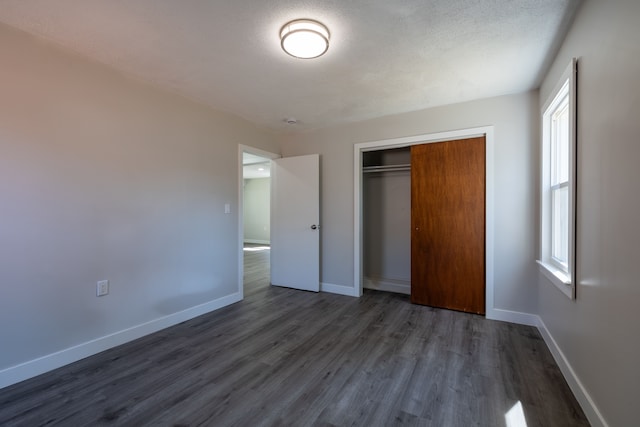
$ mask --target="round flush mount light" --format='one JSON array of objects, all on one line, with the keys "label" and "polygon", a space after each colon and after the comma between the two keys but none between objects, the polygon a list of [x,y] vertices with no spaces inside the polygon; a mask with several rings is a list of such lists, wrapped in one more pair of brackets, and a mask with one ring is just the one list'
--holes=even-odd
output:
[{"label": "round flush mount light", "polygon": [[316,58],[324,54],[328,50],[330,34],[326,26],[317,21],[308,19],[298,19],[287,23],[282,28],[280,32],[281,44],[283,50],[288,54],[294,57],[304,59],[309,59]]}]

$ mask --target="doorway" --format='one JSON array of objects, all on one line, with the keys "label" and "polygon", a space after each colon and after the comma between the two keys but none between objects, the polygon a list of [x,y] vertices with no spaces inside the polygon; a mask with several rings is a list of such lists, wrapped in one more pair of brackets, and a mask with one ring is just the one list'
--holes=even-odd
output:
[{"label": "doorway", "polygon": [[[238,205],[238,278],[238,295],[243,299],[245,288],[245,253],[269,250],[269,262],[264,258],[259,263],[265,267],[269,265],[269,272],[264,274],[269,280],[261,280],[264,285],[273,285],[317,292],[320,292],[319,255],[320,206],[319,189],[320,178],[319,174],[320,156],[316,154],[283,158],[279,155],[239,144]],[[245,236],[245,206],[245,168],[255,167],[260,172],[265,172],[269,165],[270,192],[268,248],[265,233],[258,237]],[[265,232],[266,223],[263,217],[259,223],[260,232]],[[263,245],[257,248],[251,245]]]},{"label": "doorway", "polygon": [[485,164],[486,180],[485,205],[486,232],[485,247],[485,300],[486,314],[490,319],[494,313],[493,262],[493,234],[494,224],[493,201],[493,127],[488,127],[475,128],[409,137],[355,144],[354,149],[354,265],[354,280],[356,289],[355,296],[361,296],[363,287],[363,201],[363,158],[365,153],[372,151],[405,147],[410,147],[415,145],[449,141],[484,136],[486,140]]},{"label": "doorway", "polygon": [[250,147],[241,145],[239,149],[240,165],[239,190],[239,246],[240,250],[239,259],[239,291],[243,297],[257,292],[269,286],[271,277],[270,267],[271,245],[270,221],[271,181],[271,160],[279,157],[279,155]]}]

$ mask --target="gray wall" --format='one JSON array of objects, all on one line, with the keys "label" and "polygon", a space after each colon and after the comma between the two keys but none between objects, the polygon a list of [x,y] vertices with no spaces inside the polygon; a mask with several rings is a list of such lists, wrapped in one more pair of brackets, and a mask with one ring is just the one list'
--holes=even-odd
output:
[{"label": "gray wall", "polygon": [[638,424],[638,385],[640,381],[640,336],[638,329],[640,322],[640,250],[640,192],[638,188],[640,143],[640,1],[586,1],[582,6],[566,39],[541,88],[540,103],[544,102],[571,57],[578,57],[578,106],[577,271],[577,300],[570,301],[539,274],[539,315],[604,418],[612,426],[629,426]]},{"label": "gray wall", "polygon": [[[238,292],[238,214],[224,214],[224,203],[230,203],[234,213],[238,204],[238,143],[278,151],[271,134],[235,117],[208,109],[197,103],[158,90],[0,24],[0,188],[1,213],[0,232],[0,370],[179,312]],[[110,279],[111,295],[96,298],[96,280]]]},{"label": "gray wall", "polygon": [[253,179],[244,179],[244,241],[252,243],[270,243],[270,178],[257,178]]},{"label": "gray wall", "polygon": [[353,189],[353,150],[356,143],[490,125],[495,126],[495,266],[495,307],[520,312],[537,313],[536,267],[533,261],[536,255],[537,229],[537,189],[538,92],[500,97],[436,108],[305,133],[282,136],[282,154],[286,156],[314,153],[321,153],[321,237],[322,243],[321,282],[353,287],[354,268]]}]

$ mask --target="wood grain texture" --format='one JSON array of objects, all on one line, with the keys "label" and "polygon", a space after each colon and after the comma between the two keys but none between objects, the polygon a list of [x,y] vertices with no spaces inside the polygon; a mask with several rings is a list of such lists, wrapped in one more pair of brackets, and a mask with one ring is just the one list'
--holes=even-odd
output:
[{"label": "wood grain texture", "polygon": [[473,313],[484,314],[485,308],[485,144],[484,137],[461,140],[415,145],[411,147],[411,221],[412,225],[411,246],[411,301],[415,303]]},{"label": "wood grain texture", "polygon": [[410,304],[405,295],[366,291],[361,299],[268,286],[268,272],[258,266],[268,260],[268,251],[247,252],[246,300],[16,385],[0,390],[0,425],[5,426],[148,426],[454,426],[505,426],[505,415],[518,401],[522,404],[528,427],[576,427],[589,425],[536,329],[529,327],[487,320],[480,316]]}]

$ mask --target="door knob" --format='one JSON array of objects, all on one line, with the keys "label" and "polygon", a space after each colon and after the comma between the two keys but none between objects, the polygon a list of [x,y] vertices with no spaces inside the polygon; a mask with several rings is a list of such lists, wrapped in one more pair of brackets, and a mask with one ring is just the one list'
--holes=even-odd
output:
[{"label": "door knob", "polygon": [[319,228],[319,225],[312,224],[310,228],[313,230],[315,230]]}]

